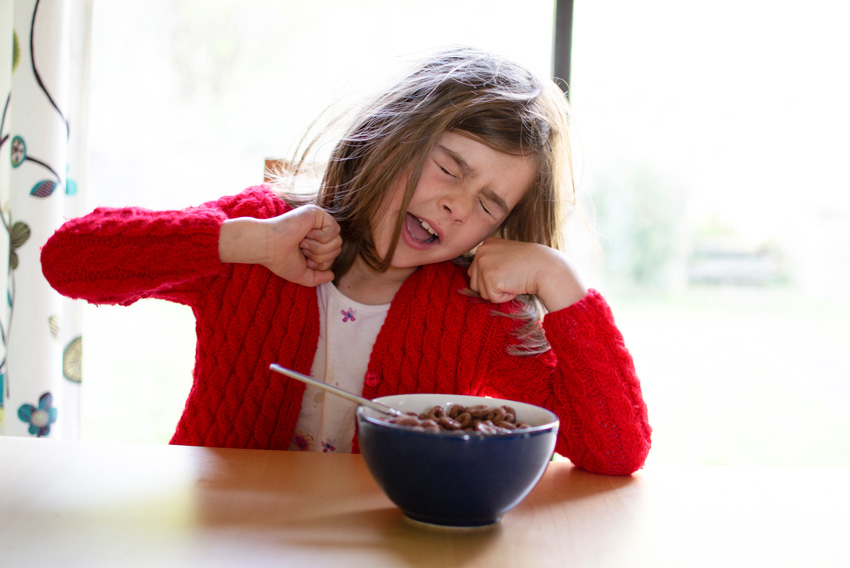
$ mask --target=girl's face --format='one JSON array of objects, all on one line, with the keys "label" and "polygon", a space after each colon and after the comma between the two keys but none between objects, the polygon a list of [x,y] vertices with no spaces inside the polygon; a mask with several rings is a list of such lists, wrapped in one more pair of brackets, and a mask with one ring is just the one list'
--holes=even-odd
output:
[{"label": "girl's face", "polygon": [[[411,268],[453,259],[473,249],[497,229],[531,186],[536,174],[536,164],[534,158],[505,154],[458,132],[448,132],[443,134],[427,157],[418,183],[406,213],[400,237],[391,264],[394,268]],[[385,203],[375,221],[373,238],[378,252],[383,257],[389,249],[395,222],[401,209],[407,178],[401,175],[393,185]]]}]

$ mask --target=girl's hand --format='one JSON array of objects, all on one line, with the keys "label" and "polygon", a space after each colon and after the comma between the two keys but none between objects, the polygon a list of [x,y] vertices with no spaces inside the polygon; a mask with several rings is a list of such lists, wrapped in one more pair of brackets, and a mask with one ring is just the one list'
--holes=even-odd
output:
[{"label": "girl's hand", "polygon": [[316,205],[305,205],[279,216],[268,219],[240,218],[226,220],[222,226],[219,241],[219,250],[221,262],[232,262],[261,264],[282,278],[301,285],[314,286],[333,280],[334,276],[330,269],[333,261],[341,251],[340,227],[330,214]]},{"label": "girl's hand", "polygon": [[493,238],[488,238],[476,250],[474,259],[469,268],[470,288],[483,298],[495,303],[507,302],[522,294],[536,294],[549,312],[557,311],[575,303],[586,295],[587,290],[579,280],[570,263],[562,253],[543,245]]}]

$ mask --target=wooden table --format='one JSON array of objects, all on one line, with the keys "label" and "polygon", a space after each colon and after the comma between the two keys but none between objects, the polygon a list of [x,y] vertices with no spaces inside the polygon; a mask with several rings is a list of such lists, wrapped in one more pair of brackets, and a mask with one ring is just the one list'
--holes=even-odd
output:
[{"label": "wooden table", "polygon": [[0,566],[19,567],[237,566],[378,567],[589,567],[598,566],[813,567],[850,566],[850,468],[770,468],[649,466],[633,477],[621,478],[589,474],[564,463],[553,463],[530,496],[492,529],[463,533],[431,530],[410,525],[378,488],[360,456],[142,445],[114,445],[0,437]]}]

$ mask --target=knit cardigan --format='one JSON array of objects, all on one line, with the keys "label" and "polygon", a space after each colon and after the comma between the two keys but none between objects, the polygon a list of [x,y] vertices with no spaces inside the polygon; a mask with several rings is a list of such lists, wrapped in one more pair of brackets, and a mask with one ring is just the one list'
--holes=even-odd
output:
[{"label": "knit cardigan", "polygon": [[[312,367],[320,328],[316,289],[288,282],[259,265],[221,263],[218,251],[219,232],[224,219],[239,217],[270,218],[290,209],[266,186],[256,186],[237,195],[178,211],[152,211],[140,208],[99,208],[86,216],[67,221],[44,245],[41,252],[43,274],[60,294],[94,303],[128,305],[144,298],[159,298],[190,306],[196,319],[197,342],[192,386],[171,443],[215,447],[287,449],[295,429],[305,385],[273,373],[268,366],[273,362],[306,374]],[[495,305],[460,293],[469,286],[465,269],[448,262],[418,268],[396,293],[370,356],[362,394],[367,398],[400,393],[452,393],[489,396],[527,402],[553,410],[561,421],[555,450],[583,469],[606,474],[630,474],[643,466],[649,449],[651,431],[634,364],[605,300],[594,289],[574,305],[546,315],[542,324],[551,349],[536,356],[509,355],[517,320],[493,314],[510,308],[509,304]]]}]

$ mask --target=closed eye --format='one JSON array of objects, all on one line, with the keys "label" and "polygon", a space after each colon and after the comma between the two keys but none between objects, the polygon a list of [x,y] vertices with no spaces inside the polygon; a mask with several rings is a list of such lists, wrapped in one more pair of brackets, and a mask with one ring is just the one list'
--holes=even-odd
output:
[{"label": "closed eye", "polygon": [[491,211],[499,210],[501,217],[507,216],[511,211],[501,196],[490,188],[485,188],[481,193],[479,198],[484,206],[485,200],[489,205],[485,209],[490,215],[497,219],[501,218],[495,214],[491,213]]},{"label": "closed eye", "polygon": [[451,177],[457,179],[457,177],[444,167],[442,165],[438,164],[437,165],[442,172]]},{"label": "closed eye", "polygon": [[495,216],[487,206],[484,200],[479,198],[479,202],[481,205],[486,214],[494,218],[495,220]]}]

